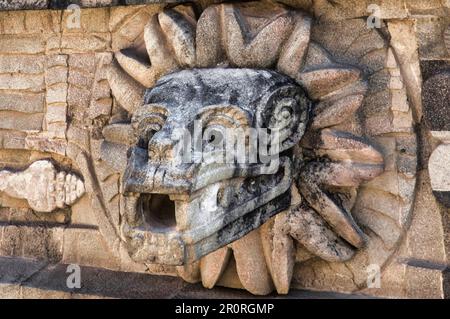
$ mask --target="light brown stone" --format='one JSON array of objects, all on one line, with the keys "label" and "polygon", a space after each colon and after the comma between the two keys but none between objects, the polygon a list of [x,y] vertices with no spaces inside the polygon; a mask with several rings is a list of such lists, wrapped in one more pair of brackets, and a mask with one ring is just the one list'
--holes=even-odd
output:
[{"label": "light brown stone", "polygon": [[47,104],[58,103],[65,103],[67,100],[67,91],[68,87],[66,83],[59,83],[47,88],[46,96],[46,100]]},{"label": "light brown stone", "polygon": [[201,275],[202,282],[203,286],[210,289],[214,287],[224,272],[227,266],[232,252],[229,247],[224,247],[202,258],[200,263]]},{"label": "light brown stone", "polygon": [[44,110],[44,95],[41,93],[20,93],[16,92],[14,93],[2,93],[2,96],[0,100],[0,110],[5,110],[21,112],[30,113],[42,113]]},{"label": "light brown stone", "polygon": [[64,103],[60,104],[56,104],[48,105],[47,107],[46,118],[46,122],[49,123],[62,122],[66,122],[67,110],[67,105]]},{"label": "light brown stone", "polygon": [[0,111],[0,129],[5,129],[26,131],[30,130],[34,131],[38,131],[42,129],[43,119],[43,114],[41,113],[28,114],[15,112],[5,111]]},{"label": "light brown stone", "polygon": [[45,50],[45,41],[42,37],[38,36],[27,36],[5,35],[1,34],[0,37],[0,53],[17,54],[34,54],[43,53]]},{"label": "light brown stone", "polygon": [[110,46],[111,39],[109,33],[99,33],[81,34],[77,33],[73,34],[71,33],[69,34],[63,34],[61,41],[61,48],[62,52],[67,53],[94,52],[92,51],[103,51],[107,50]]},{"label": "light brown stone", "polygon": [[414,32],[415,24],[409,20],[407,21],[388,22],[388,27],[392,38],[391,43],[399,62],[403,79],[406,85],[408,95],[413,111],[413,116],[416,121],[421,118],[422,114],[421,103],[421,94],[422,80],[420,75],[421,73],[419,64],[417,39]]}]

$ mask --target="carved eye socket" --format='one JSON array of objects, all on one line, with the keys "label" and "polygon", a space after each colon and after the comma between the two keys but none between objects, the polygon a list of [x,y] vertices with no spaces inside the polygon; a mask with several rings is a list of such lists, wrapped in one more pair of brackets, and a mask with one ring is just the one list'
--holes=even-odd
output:
[{"label": "carved eye socket", "polygon": [[225,128],[221,126],[217,125],[211,125],[213,126],[208,126],[203,132],[203,139],[206,146],[214,147],[218,147],[222,145],[225,138]]},{"label": "carved eye socket", "polygon": [[157,104],[145,104],[139,108],[133,115],[132,120],[131,120],[135,134],[136,142],[137,146],[144,149],[148,149],[148,144],[154,134],[159,131],[163,127],[168,115],[167,109]]}]

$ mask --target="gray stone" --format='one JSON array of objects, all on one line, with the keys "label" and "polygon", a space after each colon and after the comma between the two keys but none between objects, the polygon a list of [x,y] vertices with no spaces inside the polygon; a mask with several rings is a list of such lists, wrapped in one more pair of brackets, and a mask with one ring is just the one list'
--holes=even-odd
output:
[{"label": "gray stone", "polygon": [[0,10],[9,10],[28,9],[43,9],[47,7],[49,3],[49,0],[3,0],[1,1],[0,2]]},{"label": "gray stone", "polygon": [[35,131],[39,131],[42,129],[43,121],[43,113],[38,113],[30,114],[13,112],[7,111],[0,111],[0,129],[4,129],[24,131],[29,131],[27,130]]},{"label": "gray stone", "polygon": [[423,99],[425,122],[430,130],[438,131],[439,130],[446,131],[450,130],[450,72],[442,72],[444,73],[437,74],[429,78],[423,85]]}]

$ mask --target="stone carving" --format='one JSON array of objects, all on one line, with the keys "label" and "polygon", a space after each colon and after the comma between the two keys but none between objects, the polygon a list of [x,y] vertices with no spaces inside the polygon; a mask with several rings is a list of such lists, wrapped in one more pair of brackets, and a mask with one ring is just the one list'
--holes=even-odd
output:
[{"label": "stone carving", "polygon": [[62,171],[58,171],[50,161],[44,160],[33,162],[26,170],[20,172],[16,172],[5,170],[0,171],[0,192],[4,192],[9,196],[21,199],[26,199],[31,208],[38,212],[51,212],[58,208],[64,208],[74,204],[85,192],[84,184],[80,178],[73,174]]},{"label": "stone carving", "polygon": [[[414,297],[443,297],[446,277],[440,266],[448,264],[445,242],[448,195],[448,173],[444,164],[448,157],[448,73],[443,36],[448,23],[436,4],[382,3],[382,28],[367,29],[365,3],[292,1],[266,1],[211,5],[222,1],[194,1],[193,7],[162,4],[128,6],[122,5],[108,9],[81,9],[81,29],[71,29],[66,22],[71,12],[54,10],[0,12],[0,172],[20,172],[38,160],[52,161],[56,168],[81,175],[87,195],[65,209],[55,208],[51,213],[35,214],[26,199],[18,199],[0,191],[0,255],[104,268],[121,272],[174,275],[191,282],[202,282],[205,287],[222,286],[245,289],[255,294],[284,293],[295,288],[345,292],[377,296]],[[198,120],[204,124],[205,149],[193,147],[191,155],[220,155],[220,132],[222,126],[241,136],[240,130],[254,132],[266,127],[269,134],[284,126],[284,145],[272,153],[276,169],[263,171],[268,161],[236,162],[180,162],[170,132],[187,131],[194,138]],[[376,289],[366,280],[374,272],[381,275],[381,288]],[[272,2],[285,3],[307,13]],[[416,7],[435,9],[418,12]]]},{"label": "stone carving", "polygon": [[[243,287],[255,294],[267,294],[275,287],[280,294],[288,292],[295,262],[295,246],[300,245],[312,254],[331,262],[348,261],[357,249],[365,246],[366,236],[351,215],[359,185],[383,173],[384,156],[366,139],[347,130],[344,123],[357,112],[369,87],[361,70],[353,66],[335,62],[319,44],[310,41],[311,19],[306,15],[279,5],[263,3],[213,5],[206,9],[197,21],[190,6],[178,6],[152,16],[145,28],[143,38],[127,49],[117,52],[108,77],[114,97],[131,116],[131,123],[114,123],[104,127],[101,158],[123,176],[121,235],[132,258],[137,262],[176,265],[180,276],[191,282],[201,279],[206,287],[213,287],[224,276],[232,254],[239,280]],[[176,146],[171,136],[179,128],[192,129],[194,120],[204,116],[218,127],[247,128],[267,128],[282,131],[279,151],[281,167],[276,171],[263,171],[261,162],[251,165],[173,164]],[[292,120],[286,125],[279,117],[282,113]]]},{"label": "stone carving", "polygon": [[448,53],[450,56],[450,24],[446,29],[444,33],[444,40],[447,51],[447,55]]}]

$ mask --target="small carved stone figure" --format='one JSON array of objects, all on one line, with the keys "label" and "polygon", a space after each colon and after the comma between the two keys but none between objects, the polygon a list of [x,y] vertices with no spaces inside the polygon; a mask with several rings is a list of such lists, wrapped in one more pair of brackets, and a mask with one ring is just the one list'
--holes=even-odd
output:
[{"label": "small carved stone figure", "polygon": [[85,192],[84,184],[81,179],[73,174],[62,171],[58,171],[50,161],[44,160],[33,162],[26,170],[19,172],[15,172],[4,170],[0,171],[0,192],[4,192],[9,196],[21,199],[26,199],[31,208],[38,212],[51,212],[58,208],[63,208],[74,204]]}]

